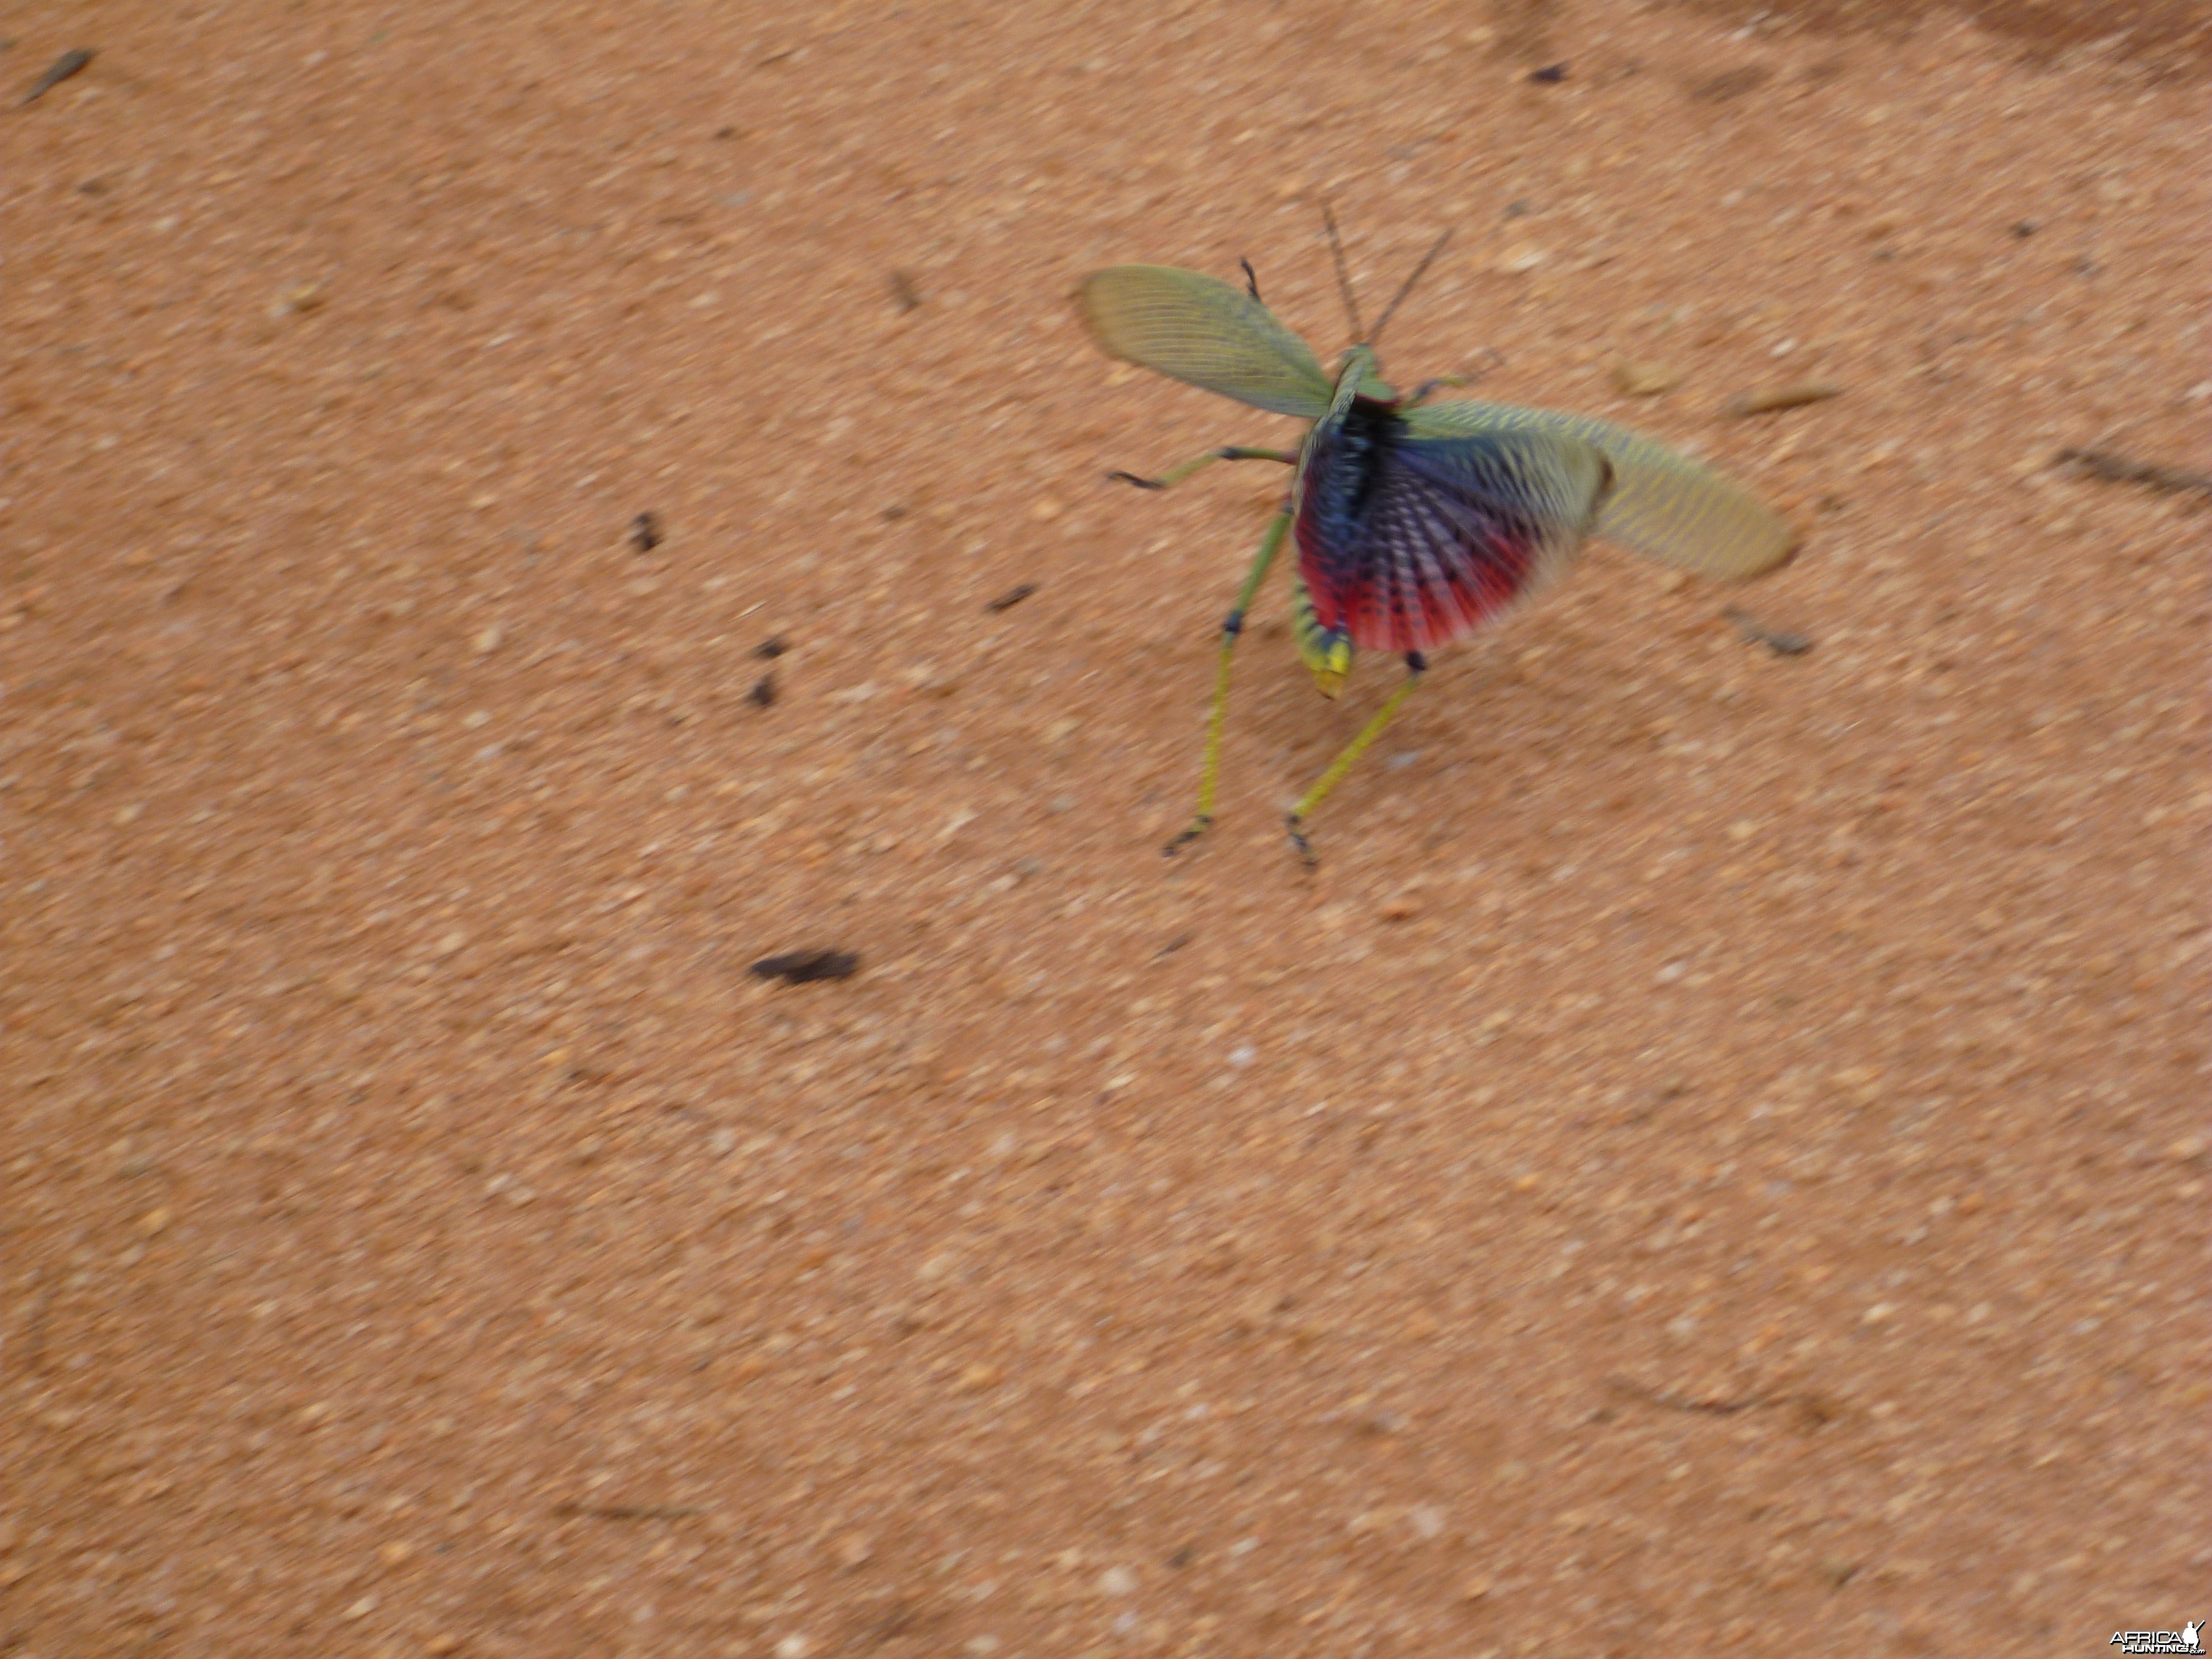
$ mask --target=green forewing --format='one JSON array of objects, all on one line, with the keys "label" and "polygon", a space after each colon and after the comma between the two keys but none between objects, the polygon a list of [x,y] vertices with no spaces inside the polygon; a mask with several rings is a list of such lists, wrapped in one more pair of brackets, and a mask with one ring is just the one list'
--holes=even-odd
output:
[{"label": "green forewing", "polygon": [[1333,385],[1306,344],[1245,292],[1217,278],[1176,268],[1132,264],[1103,269],[1085,278],[1079,291],[1082,313],[1102,346],[1111,355],[1261,409],[1311,420],[1328,412]]},{"label": "green forewing", "polygon": [[1640,434],[1604,422],[1542,410],[1476,401],[1453,401],[1419,406],[1405,413],[1413,436],[1435,437],[1532,430],[1583,441],[1601,449],[1613,464],[1614,486],[1601,506],[1591,532],[1703,577],[1740,580],[1759,574],[1784,559],[1794,544],[1795,534],[1783,520],[1746,491],[1687,456]]}]

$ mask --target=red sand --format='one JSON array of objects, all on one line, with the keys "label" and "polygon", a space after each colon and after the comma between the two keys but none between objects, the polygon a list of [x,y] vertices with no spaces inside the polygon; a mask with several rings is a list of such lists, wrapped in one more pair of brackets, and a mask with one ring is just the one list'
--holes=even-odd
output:
[{"label": "red sand", "polygon": [[[0,1654],[884,1656],[2078,1653],[2208,1612],[2205,500],[2053,469],[2067,445],[2205,470],[2211,192],[2202,8],[2056,9],[1802,13],[1627,5],[378,8],[331,3],[15,8],[9,87],[80,45],[94,64],[0,123],[0,844],[6,851],[0,1112]],[[1601,548],[1553,595],[1457,648],[1313,824],[1321,872],[1300,873],[1279,816],[1396,677],[1382,663],[1326,705],[1289,652],[1279,577],[1242,654],[1218,831],[1172,866],[1157,850],[1189,810],[1217,627],[1280,480],[1225,468],[1162,496],[1106,483],[1221,441],[1291,442],[1293,427],[1102,360],[1068,304],[1084,271],[1121,258],[1258,270],[1270,302],[1327,354],[1342,337],[1316,204],[1336,200],[1364,289],[1380,294],[1447,224],[1455,244],[1393,327],[1387,362],[1407,380],[1502,359],[1483,395],[1603,413],[1700,447],[1802,522],[1797,562],[1753,588],[1707,589]],[[856,978],[790,988],[749,977],[755,957],[813,946],[859,951]],[[1719,412],[1734,394],[1818,378],[1841,397],[1747,420]],[[1722,617],[1729,604],[1814,647],[1778,657]],[[1620,396],[1622,364],[1680,377],[1664,396]]]}]

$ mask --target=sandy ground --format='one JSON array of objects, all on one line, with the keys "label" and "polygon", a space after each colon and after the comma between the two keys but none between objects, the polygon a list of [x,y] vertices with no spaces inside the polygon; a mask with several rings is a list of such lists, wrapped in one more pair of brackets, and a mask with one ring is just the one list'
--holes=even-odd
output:
[{"label": "sandy ground", "polygon": [[[12,7],[0,128],[0,1655],[808,1656],[2106,1653],[2110,1633],[2212,1615],[2206,1178],[2207,497],[2054,468],[2069,445],[2202,471],[2212,458],[2212,105],[2199,8],[1689,9],[1592,0],[1489,7],[193,4]],[[1160,496],[1103,477],[1294,427],[1102,359],[1070,305],[1084,271],[1122,258],[1257,271],[1270,303],[1328,354],[1345,337],[1316,204],[1336,201],[1363,291],[1379,296],[1444,227],[1458,234],[1387,342],[1401,380],[1489,365],[1484,393],[1626,419],[1714,456],[1804,526],[1794,565],[1731,592],[1595,548],[1566,586],[1458,648],[1315,822],[1319,872],[1300,872],[1279,816],[1396,678],[1383,663],[1325,704],[1289,651],[1279,580],[1245,646],[1215,835],[1172,865],[1158,850],[1189,809],[1217,626],[1281,479],[1225,467]],[[856,977],[793,988],[750,977],[756,957],[811,946],[858,952]],[[1840,397],[1747,420],[1721,412],[1734,393],[1819,379]],[[1723,617],[1731,603],[1813,647],[1778,655]],[[13,100],[71,46],[94,61],[21,109]],[[1625,397],[1623,364],[1680,383]]]}]

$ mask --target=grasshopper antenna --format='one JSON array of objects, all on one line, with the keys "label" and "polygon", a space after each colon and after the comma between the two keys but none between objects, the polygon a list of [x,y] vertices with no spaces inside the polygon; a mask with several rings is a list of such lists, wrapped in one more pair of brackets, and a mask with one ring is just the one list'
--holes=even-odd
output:
[{"label": "grasshopper antenna", "polygon": [[1431,247],[1407,279],[1378,321],[1372,337],[1364,342],[1371,346],[1378,343],[1383,331],[1401,303],[1406,299],[1425,270],[1449,241],[1454,232],[1448,228]]},{"label": "grasshopper antenna", "polygon": [[1360,319],[1338,229],[1330,204],[1324,200],[1322,206],[1340,286],[1340,294],[1352,325],[1353,341],[1366,343],[1367,337]]}]

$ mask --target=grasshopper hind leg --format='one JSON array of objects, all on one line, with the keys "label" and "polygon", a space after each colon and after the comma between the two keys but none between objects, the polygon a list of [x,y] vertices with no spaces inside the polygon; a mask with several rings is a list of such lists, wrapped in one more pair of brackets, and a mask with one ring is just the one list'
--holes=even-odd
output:
[{"label": "grasshopper hind leg", "polygon": [[1198,801],[1190,825],[1164,847],[1163,854],[1170,857],[1204,834],[1212,825],[1234,648],[1243,629],[1245,617],[1289,529],[1291,515],[1291,504],[1286,501],[1269,524],[1251,568],[1223,625],[1215,692],[1209,715]]},{"label": "grasshopper hind leg", "polygon": [[1417,651],[1406,655],[1407,672],[1405,680],[1361,732],[1341,750],[1334,762],[1286,816],[1287,834],[1303,864],[1310,870],[1316,866],[1317,860],[1304,830],[1305,821],[1335,785],[1348,773],[1379,735],[1426,672],[1426,662]]}]

